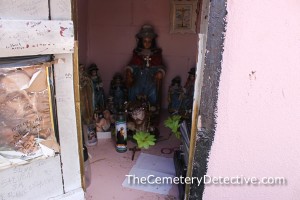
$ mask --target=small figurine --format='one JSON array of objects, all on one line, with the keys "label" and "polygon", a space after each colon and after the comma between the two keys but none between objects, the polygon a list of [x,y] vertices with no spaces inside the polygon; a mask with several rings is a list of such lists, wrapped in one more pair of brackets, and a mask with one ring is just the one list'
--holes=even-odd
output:
[{"label": "small figurine", "polygon": [[126,95],[127,91],[126,90],[125,83],[123,82],[123,78],[121,74],[117,73],[118,74],[115,74],[112,81],[111,80],[110,91],[110,95],[113,99],[112,100],[114,105],[114,109],[118,112],[124,112],[125,106],[124,104],[126,100]]},{"label": "small figurine", "polygon": [[192,68],[191,68],[189,72],[188,71],[189,75],[187,81],[184,87],[185,89],[185,93],[188,100],[192,105],[194,92],[195,78],[195,67],[194,67]]},{"label": "small figurine", "polygon": [[159,132],[158,128],[156,127],[155,126],[153,122],[155,120],[151,120],[151,112],[149,109],[150,105],[148,101],[146,100],[144,96],[140,96],[137,100],[129,103],[127,108],[129,113],[129,118],[127,122],[127,127],[129,131],[130,132],[134,134],[138,131],[143,131],[148,132],[158,138],[160,133]]},{"label": "small figurine", "polygon": [[142,99],[138,99],[138,100],[131,102],[128,105],[129,119],[127,123],[127,128],[132,131],[147,131],[149,127],[150,123],[149,118],[148,104]]},{"label": "small figurine", "polygon": [[109,131],[111,124],[111,114],[109,110],[104,110],[103,113],[103,118],[99,119],[96,119],[96,128],[97,132],[105,132]]},{"label": "small figurine", "polygon": [[79,67],[80,71],[79,75],[80,91],[81,111],[81,115],[82,119],[85,124],[89,124],[92,119],[93,115],[93,83],[91,79],[87,73],[84,65],[80,65]]},{"label": "small figurine", "polygon": [[184,94],[184,91],[182,86],[181,85],[181,78],[178,76],[172,79],[172,81],[171,86],[169,86],[168,95],[168,110],[170,114],[177,113],[178,113],[179,110],[182,103],[183,98]]},{"label": "small figurine", "polygon": [[183,100],[182,104],[181,109],[183,109],[185,113],[185,116],[183,117],[190,117],[191,111],[192,113],[193,103],[194,92],[195,78],[195,67],[194,67],[190,69],[188,78],[185,84],[184,89],[185,91]]},{"label": "small figurine", "polygon": [[98,74],[98,68],[96,64],[91,64],[88,69],[90,77],[93,82],[93,88],[94,92],[93,105],[94,112],[100,110],[100,111],[105,109],[105,98],[103,86],[102,80],[100,76]]},{"label": "small figurine", "polygon": [[110,95],[107,99],[106,107],[113,115],[117,113],[117,111],[114,105],[114,101],[112,100],[115,99],[111,96]]}]

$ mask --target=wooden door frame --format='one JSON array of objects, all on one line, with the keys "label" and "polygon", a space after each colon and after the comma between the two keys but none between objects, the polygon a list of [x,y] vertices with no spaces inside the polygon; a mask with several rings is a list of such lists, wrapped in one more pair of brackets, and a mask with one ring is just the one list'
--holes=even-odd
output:
[{"label": "wooden door frame", "polygon": [[[191,133],[191,139],[189,155],[189,159],[187,177],[195,177],[202,178],[207,172],[207,167],[209,155],[214,138],[216,125],[216,119],[218,95],[220,76],[222,69],[222,58],[224,43],[227,9],[227,0],[203,0],[201,3],[201,15],[199,39],[198,54],[198,60],[197,64],[193,110],[193,117]],[[196,183],[190,185],[186,183],[186,188],[185,199],[197,200],[202,199],[205,185],[201,182],[200,186]]]}]

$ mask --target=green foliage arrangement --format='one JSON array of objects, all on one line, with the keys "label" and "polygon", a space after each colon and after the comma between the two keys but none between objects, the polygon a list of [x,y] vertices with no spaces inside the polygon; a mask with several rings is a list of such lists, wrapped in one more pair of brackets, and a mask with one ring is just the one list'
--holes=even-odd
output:
[{"label": "green foliage arrangement", "polygon": [[154,135],[152,135],[148,132],[142,131],[137,131],[133,137],[137,142],[138,146],[138,148],[143,148],[147,149],[151,146],[155,144],[156,139]]},{"label": "green foliage arrangement", "polygon": [[179,115],[173,115],[169,117],[164,121],[164,123],[165,127],[170,128],[173,134],[174,133],[176,137],[176,138],[180,139],[181,135],[180,131],[179,133],[180,122],[181,116]]}]

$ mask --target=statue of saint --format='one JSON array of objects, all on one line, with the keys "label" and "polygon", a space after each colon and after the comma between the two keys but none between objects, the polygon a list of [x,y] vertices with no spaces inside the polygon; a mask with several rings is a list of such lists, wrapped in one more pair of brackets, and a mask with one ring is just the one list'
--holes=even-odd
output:
[{"label": "statue of saint", "polygon": [[191,116],[193,105],[194,90],[195,82],[195,67],[194,67],[190,69],[188,78],[185,84],[184,89],[184,95],[183,99],[182,104],[180,107],[184,112],[185,113],[184,116],[186,118],[190,118]]},{"label": "statue of saint", "polygon": [[94,112],[96,112],[103,111],[105,108],[105,98],[103,86],[102,80],[99,74],[98,73],[98,68],[96,64],[92,64],[88,67],[90,77],[93,83],[93,106]]},{"label": "statue of saint", "polygon": [[110,89],[109,93],[112,98],[114,110],[117,112],[124,112],[125,110],[125,104],[124,104],[127,98],[126,96],[127,92],[125,84],[123,81],[123,78],[121,74],[118,73],[114,75],[113,80],[112,80],[110,85]]},{"label": "statue of saint", "polygon": [[185,84],[184,89],[185,87],[185,92],[187,100],[187,104],[190,105],[190,109],[191,109],[193,102],[194,89],[195,81],[195,67],[194,67],[190,69],[188,78]]},{"label": "statue of saint", "polygon": [[163,77],[165,73],[165,67],[163,63],[162,54],[162,50],[156,46],[156,39],[157,35],[154,31],[151,25],[143,25],[140,31],[136,36],[137,40],[137,47],[134,49],[132,58],[127,67],[126,68],[126,75],[125,79],[128,90],[128,101],[136,101],[137,97],[141,95],[146,96],[151,106],[155,109],[159,110],[160,106],[161,90],[161,82]]},{"label": "statue of saint", "polygon": [[126,108],[128,112],[129,113],[127,123],[127,127],[129,132],[129,136],[131,133],[132,135],[136,133],[136,131],[143,131],[148,132],[153,135],[155,135],[156,139],[158,139],[160,133],[154,122],[154,120],[151,120],[151,113],[149,109],[149,102],[143,96],[139,96],[136,100],[127,104],[127,108]]},{"label": "statue of saint", "polygon": [[93,116],[93,91],[93,82],[86,71],[86,69],[84,65],[80,65],[79,68],[79,74],[80,94],[80,99],[81,105],[80,103],[81,111],[81,115],[82,119],[85,124],[89,124],[92,120]]}]

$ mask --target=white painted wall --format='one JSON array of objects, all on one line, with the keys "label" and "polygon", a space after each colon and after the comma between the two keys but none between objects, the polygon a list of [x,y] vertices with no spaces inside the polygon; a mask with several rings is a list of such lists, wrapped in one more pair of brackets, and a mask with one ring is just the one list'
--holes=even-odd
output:
[{"label": "white painted wall", "polygon": [[5,57],[27,55],[55,54],[61,53],[68,54],[73,53],[74,49],[74,35],[73,22],[69,20],[63,21],[37,20],[0,20],[0,49],[1,53],[0,57]]},{"label": "white painted wall", "polygon": [[227,28],[223,58],[222,71],[220,82],[216,129],[215,138],[210,155],[208,167],[208,175],[213,176],[231,177],[238,176],[263,178],[261,177],[286,177],[287,185],[261,186],[246,185],[238,186],[227,186],[205,185],[204,200],[254,200],[295,200],[300,198],[300,92],[300,0],[275,0],[271,1],[249,0],[240,1],[236,0],[228,0],[227,8],[228,12],[227,19]]},{"label": "white painted wall", "polygon": [[53,197],[58,196],[63,194],[63,187],[59,155],[54,157],[50,157],[46,159],[38,159],[31,162],[30,164],[17,166],[4,170],[0,172],[0,200],[11,200],[34,199],[47,199]]},{"label": "white painted wall", "polygon": [[4,0],[0,0],[0,57],[21,56],[29,55],[54,54],[56,58],[61,58],[65,60],[65,63],[59,63],[54,66],[55,70],[55,79],[58,121],[61,151],[60,157],[48,158],[41,161],[34,161],[24,166],[19,166],[0,171],[0,199],[50,199],[65,199],[80,200],[84,199],[84,195],[81,183],[80,165],[76,121],[74,95],[74,79],[73,64],[74,38],[73,22],[71,20],[71,0],[50,0],[51,21],[48,20],[49,12],[48,0],[22,0],[18,1]]}]

